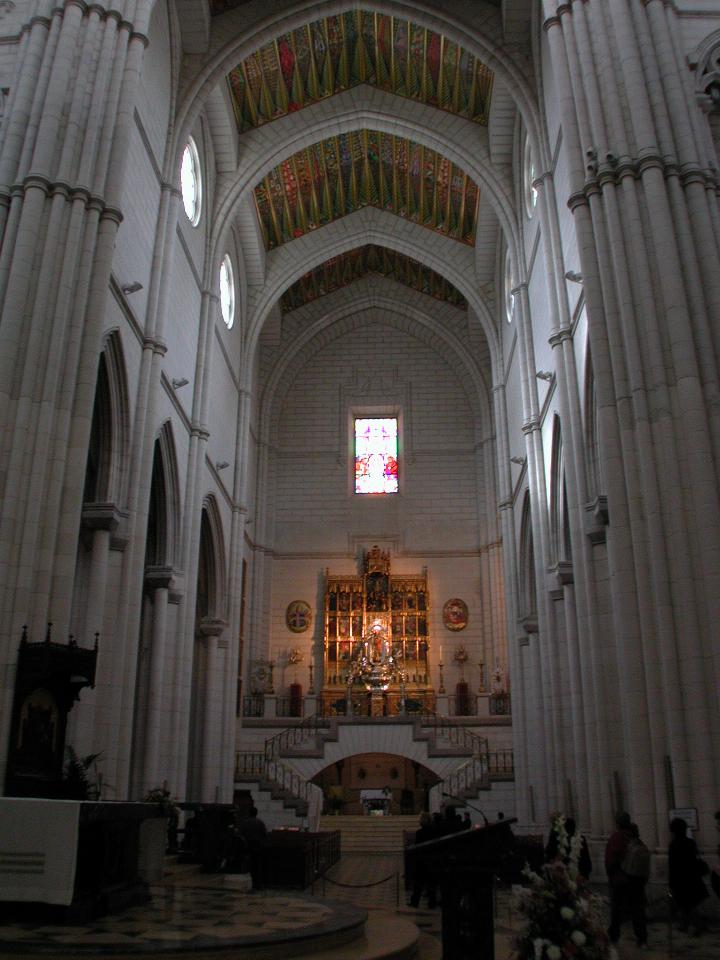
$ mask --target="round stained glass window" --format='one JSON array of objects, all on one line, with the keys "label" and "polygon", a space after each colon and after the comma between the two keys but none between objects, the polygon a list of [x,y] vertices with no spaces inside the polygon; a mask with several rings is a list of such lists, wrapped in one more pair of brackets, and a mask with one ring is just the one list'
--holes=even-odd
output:
[{"label": "round stained glass window", "polygon": [[220,303],[222,317],[229,330],[232,326],[234,321],[235,303],[235,290],[232,266],[229,256],[225,255],[220,266],[219,273]]},{"label": "round stained glass window", "polygon": [[197,226],[200,219],[202,195],[202,185],[198,152],[194,140],[190,137],[183,152],[181,167],[181,190],[184,207],[187,216],[193,226]]},{"label": "round stained glass window", "polygon": [[514,295],[512,291],[514,284],[511,260],[508,250],[505,257],[504,282],[504,298],[506,318],[509,324],[513,321],[514,305]]}]

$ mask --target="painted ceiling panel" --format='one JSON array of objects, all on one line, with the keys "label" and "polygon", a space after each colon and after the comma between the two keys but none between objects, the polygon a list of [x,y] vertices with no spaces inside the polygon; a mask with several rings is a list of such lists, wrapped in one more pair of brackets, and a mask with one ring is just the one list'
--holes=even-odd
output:
[{"label": "painted ceiling panel", "polygon": [[371,130],[360,130],[330,138],[297,152],[271,171],[255,189],[255,199],[267,251],[365,206],[373,206],[389,211],[469,245],[474,244],[480,188],[449,160],[430,149],[410,140]]},{"label": "painted ceiling panel", "polygon": [[328,260],[302,277],[285,292],[281,299],[281,308],[284,314],[300,307],[372,273],[391,278],[429,296],[448,302],[461,309],[467,309],[467,302],[461,293],[444,278],[428,267],[400,253],[374,245],[365,245]]},{"label": "painted ceiling panel", "polygon": [[364,83],[446,110],[483,125],[487,125],[493,81],[493,72],[464,49],[444,36],[405,20],[370,11],[357,9],[315,21],[282,35],[259,49],[230,72],[228,79],[240,132],[261,125],[353,86]]}]

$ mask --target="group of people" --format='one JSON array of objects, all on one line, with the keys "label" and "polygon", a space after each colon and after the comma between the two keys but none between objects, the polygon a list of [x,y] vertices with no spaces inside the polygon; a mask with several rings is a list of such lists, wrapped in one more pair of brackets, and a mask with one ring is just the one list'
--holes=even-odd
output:
[{"label": "group of people", "polygon": [[208,814],[201,810],[188,819],[185,825],[183,849],[187,858],[194,862],[200,862],[206,872],[251,873],[254,888],[259,885],[260,879],[262,852],[267,831],[266,825],[258,815],[258,809],[253,805],[244,811],[237,807],[223,811],[222,815]]},{"label": "group of people", "polygon": [[[444,809],[444,813],[436,812],[432,815],[426,812],[421,814],[419,827],[415,835],[415,845],[466,830],[471,829],[473,825],[468,810],[461,816],[453,806],[449,805]],[[417,908],[423,895],[427,896],[428,909],[434,909],[437,904],[437,897],[438,879],[429,865],[419,859],[415,862],[415,873],[413,887],[410,899],[410,906]]]},{"label": "group of people", "polygon": [[[614,943],[619,940],[622,922],[627,918],[631,920],[636,941],[641,950],[647,945],[646,888],[650,875],[650,851],[640,836],[639,828],[624,811],[616,816],[616,825],[606,844],[604,862],[609,885],[610,907],[609,939]],[[668,849],[668,888],[672,907],[680,929],[700,934],[706,925],[698,908],[709,895],[704,877],[709,876],[713,890],[720,896],[720,862],[712,871],[699,855],[696,843],[688,834],[688,823],[683,819],[674,817],[669,826],[671,837]],[[578,875],[586,880],[590,877],[592,866],[586,840],[581,835],[577,841],[575,820],[559,817],[554,819],[545,850],[545,860],[551,862],[561,858],[567,864],[574,855]],[[716,827],[720,833],[720,810],[715,815]]]}]

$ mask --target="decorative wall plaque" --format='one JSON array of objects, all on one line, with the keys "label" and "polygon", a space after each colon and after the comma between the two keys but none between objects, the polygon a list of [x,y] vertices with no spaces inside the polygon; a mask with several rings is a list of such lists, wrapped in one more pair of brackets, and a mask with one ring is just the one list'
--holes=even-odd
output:
[{"label": "decorative wall plaque", "polygon": [[463,630],[467,626],[468,620],[468,608],[466,603],[462,599],[454,598],[447,601],[443,607],[443,621],[444,625],[448,630],[455,631]]},{"label": "decorative wall plaque", "polygon": [[307,602],[300,600],[295,600],[288,604],[286,611],[286,623],[289,629],[296,633],[301,633],[306,631],[310,625],[312,616],[310,606]]}]

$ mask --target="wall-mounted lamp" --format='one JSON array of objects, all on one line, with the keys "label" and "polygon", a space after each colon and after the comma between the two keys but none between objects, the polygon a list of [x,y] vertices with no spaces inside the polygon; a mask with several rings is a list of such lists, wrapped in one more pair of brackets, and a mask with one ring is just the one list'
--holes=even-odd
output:
[{"label": "wall-mounted lamp", "polygon": [[132,294],[138,292],[143,289],[143,284],[137,281],[130,284],[124,285],[121,288],[123,294],[127,295]]},{"label": "wall-mounted lamp", "polygon": [[572,282],[578,283],[582,283],[582,274],[578,272],[574,271],[567,271],[565,274],[565,279]]},{"label": "wall-mounted lamp", "polygon": [[228,467],[229,466],[229,462],[225,461],[216,461],[215,465],[216,471],[220,471]]},{"label": "wall-mounted lamp", "polygon": [[189,380],[186,378],[173,378],[171,382],[174,389],[178,389],[188,384]]},{"label": "wall-mounted lamp", "polygon": [[515,456],[514,456],[510,458],[511,462],[518,465],[524,465],[525,461],[525,459],[521,457]]},{"label": "wall-mounted lamp", "polygon": [[548,371],[536,371],[536,378],[544,381],[548,381],[552,380],[553,376],[552,372]]}]

